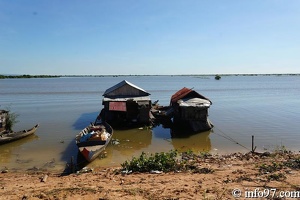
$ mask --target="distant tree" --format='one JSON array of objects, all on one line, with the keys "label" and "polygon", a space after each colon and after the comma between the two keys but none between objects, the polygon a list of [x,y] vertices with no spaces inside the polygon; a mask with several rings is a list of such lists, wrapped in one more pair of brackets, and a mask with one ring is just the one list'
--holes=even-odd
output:
[{"label": "distant tree", "polygon": [[221,78],[221,76],[220,75],[216,75],[215,78],[216,80],[220,80]]}]

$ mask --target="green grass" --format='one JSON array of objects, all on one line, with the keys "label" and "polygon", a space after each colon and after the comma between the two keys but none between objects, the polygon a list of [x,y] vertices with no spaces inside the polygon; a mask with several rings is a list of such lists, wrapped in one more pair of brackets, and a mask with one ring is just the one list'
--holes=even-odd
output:
[{"label": "green grass", "polygon": [[206,174],[215,172],[209,168],[202,168],[198,166],[199,160],[196,158],[201,158],[209,156],[208,152],[201,153],[198,155],[194,154],[192,151],[184,152],[180,154],[175,150],[172,150],[168,152],[163,152],[152,154],[147,154],[144,152],[138,157],[133,157],[132,159],[121,164],[122,168],[122,171],[140,172],[163,171],[161,172],[180,171],[190,171],[194,173],[199,173]]},{"label": "green grass", "polygon": [[259,172],[262,173],[270,173],[278,171],[282,169],[283,168],[283,164],[274,162],[273,161],[271,165],[263,164],[259,166]]},{"label": "green grass", "polygon": [[149,155],[144,152],[138,157],[133,157],[131,161],[126,161],[120,165],[124,168],[122,169],[125,170],[136,172],[149,172],[152,170],[156,170],[165,172],[172,171],[176,170],[178,167],[177,159],[176,158],[178,154],[177,151],[171,151],[166,153],[164,152],[152,154]]}]

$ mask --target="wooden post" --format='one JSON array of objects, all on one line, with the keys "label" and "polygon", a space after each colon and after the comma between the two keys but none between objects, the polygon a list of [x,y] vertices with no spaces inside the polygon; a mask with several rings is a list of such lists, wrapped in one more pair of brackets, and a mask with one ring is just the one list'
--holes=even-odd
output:
[{"label": "wooden post", "polygon": [[252,148],[251,152],[254,153],[256,148],[256,146],[254,146],[254,135],[252,135]]},{"label": "wooden post", "polygon": [[71,172],[74,173],[75,173],[75,167],[74,162],[74,158],[72,155],[71,160],[71,165],[70,163],[71,167]]},{"label": "wooden post", "polygon": [[252,151],[253,153],[254,143],[254,135],[252,135]]}]

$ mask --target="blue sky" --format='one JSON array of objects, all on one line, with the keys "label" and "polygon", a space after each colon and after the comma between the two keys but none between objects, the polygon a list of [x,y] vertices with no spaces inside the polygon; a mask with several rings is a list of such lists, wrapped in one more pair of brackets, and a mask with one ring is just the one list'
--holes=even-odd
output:
[{"label": "blue sky", "polygon": [[0,0],[0,74],[28,74],[73,75],[148,74],[220,74],[243,73],[300,73],[300,1],[294,0],[127,0]]}]

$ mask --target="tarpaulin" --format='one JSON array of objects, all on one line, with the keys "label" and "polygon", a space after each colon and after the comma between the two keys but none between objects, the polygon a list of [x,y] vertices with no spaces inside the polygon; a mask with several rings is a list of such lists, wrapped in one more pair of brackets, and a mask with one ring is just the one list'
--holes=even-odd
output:
[{"label": "tarpaulin", "polygon": [[126,111],[126,102],[109,102],[109,110],[112,111]]}]

